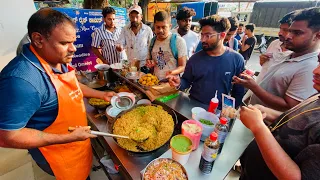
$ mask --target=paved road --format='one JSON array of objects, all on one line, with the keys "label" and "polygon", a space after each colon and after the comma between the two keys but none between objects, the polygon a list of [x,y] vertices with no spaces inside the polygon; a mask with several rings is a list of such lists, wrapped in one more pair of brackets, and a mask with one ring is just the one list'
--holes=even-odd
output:
[{"label": "paved road", "polygon": [[254,51],[252,55],[247,64],[247,68],[253,70],[253,71],[257,71],[260,72],[261,68],[260,64],[259,63],[259,59],[260,53],[258,51]]}]

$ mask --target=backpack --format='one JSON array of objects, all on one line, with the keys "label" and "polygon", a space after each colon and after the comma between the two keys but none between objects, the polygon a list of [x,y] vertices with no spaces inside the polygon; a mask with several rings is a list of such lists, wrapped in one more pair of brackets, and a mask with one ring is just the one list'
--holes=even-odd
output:
[{"label": "backpack", "polygon": [[[178,61],[178,52],[176,40],[177,40],[177,34],[175,34],[173,33],[170,39],[170,48],[175,59]],[[156,36],[154,36],[151,40],[149,48],[149,53],[151,60],[152,58],[152,50],[154,46],[156,40]]]}]

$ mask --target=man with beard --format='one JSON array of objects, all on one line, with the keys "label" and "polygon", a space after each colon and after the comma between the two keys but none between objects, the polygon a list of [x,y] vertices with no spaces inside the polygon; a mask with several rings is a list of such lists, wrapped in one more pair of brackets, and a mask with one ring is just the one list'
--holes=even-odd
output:
[{"label": "man with beard", "polygon": [[244,59],[240,54],[229,48],[224,46],[223,42],[230,27],[230,23],[228,19],[214,14],[213,16],[202,19],[199,21],[201,28],[201,39],[203,50],[193,55],[187,63],[185,71],[181,79],[176,76],[169,76],[169,83],[183,91],[191,86],[190,94],[190,98],[194,99],[206,105],[208,105],[210,101],[214,96],[216,91],[218,91],[219,109],[221,109],[221,94],[231,94],[236,100],[236,106],[240,105],[244,92],[244,88],[240,85],[232,85],[232,77],[239,75],[244,69]]},{"label": "man with beard", "polygon": [[[83,180],[88,177],[91,169],[92,159],[92,154],[90,142],[90,138],[97,137],[91,134],[87,125],[86,111],[83,101],[83,96],[104,99],[109,102],[113,92],[105,92],[94,90],[78,82],[75,75],[75,70],[69,65],[76,50],[74,43],[76,40],[76,29],[73,20],[61,12],[49,8],[45,8],[38,11],[32,15],[28,22],[28,34],[31,40],[31,44],[27,44],[23,46],[23,51],[8,64],[0,73],[0,111],[1,115],[0,126],[0,147],[12,148],[27,149],[37,164],[46,172],[54,176],[58,179],[76,179]],[[70,126],[80,126],[71,133],[67,132]]]},{"label": "man with beard", "polygon": [[133,5],[129,10],[129,14],[130,24],[124,27],[122,30],[119,38],[116,47],[118,51],[121,51],[125,48],[128,59],[131,63],[137,63],[133,61],[139,61],[140,68],[141,67],[145,65],[148,53],[148,47],[150,42],[153,37],[153,33],[151,28],[148,26],[142,23],[142,10],[140,6],[136,5]]},{"label": "man with beard", "polygon": [[[313,87],[318,93],[310,97],[299,104],[295,107],[283,113],[260,105],[246,107],[242,107],[240,113],[240,119],[247,128],[251,130],[255,138],[249,145],[240,158],[242,170],[240,180],[266,180],[285,179],[292,180],[296,179],[311,180],[318,180],[320,176],[320,135],[319,131],[320,127],[320,93],[320,65],[313,70]],[[269,127],[264,124],[263,118],[274,123]],[[318,25],[314,26],[319,30],[319,15],[318,17],[310,21],[312,23],[318,20]],[[320,53],[318,56],[318,65],[320,62]],[[308,81],[312,82],[312,76]],[[309,10],[304,10],[304,13]]]},{"label": "man with beard", "polygon": [[176,19],[179,27],[177,28],[179,29],[174,29],[170,32],[180,35],[185,41],[187,46],[188,58],[190,58],[194,53],[199,42],[199,35],[191,30],[190,31],[191,27],[192,17],[196,15],[196,12],[191,8],[184,7],[183,9],[179,10],[179,12],[177,14]]},{"label": "man with beard", "polygon": [[[231,48],[232,49],[238,52],[239,46],[237,39],[235,39],[234,34],[236,33],[238,26],[238,20],[234,17],[228,17],[228,19],[230,23],[231,27],[228,32],[224,40],[224,45]],[[202,43],[200,42],[197,47],[196,50],[196,52],[198,52],[202,50]]]},{"label": "man with beard", "polygon": [[[91,47],[95,55],[103,61],[103,63],[108,64],[112,64],[121,62],[120,61],[120,53],[116,50],[115,43],[118,40],[121,30],[120,28],[115,27],[115,10],[111,7],[105,7],[102,12],[104,23],[100,28],[96,29],[93,35]],[[99,48],[102,48],[102,54],[100,53]]]},{"label": "man with beard", "polygon": [[150,52],[148,57],[147,64],[148,68],[154,67],[154,73],[160,80],[165,79],[167,75],[178,75],[183,72],[185,67],[187,56],[187,49],[186,44],[182,37],[178,36],[177,34],[173,34],[170,32],[171,26],[171,18],[166,11],[161,11],[156,13],[154,17],[154,22],[155,32],[156,36],[152,40],[149,49]]},{"label": "man with beard", "polygon": [[270,43],[267,50],[265,54],[261,54],[259,58],[260,58],[260,64],[262,68],[257,78],[256,82],[259,83],[267,72],[269,67],[273,64],[276,63],[280,63],[283,59],[285,57],[291,54],[293,52],[291,51],[286,49],[284,44],[285,38],[288,33],[289,28],[292,22],[292,16],[294,13],[294,11],[287,14],[279,21],[280,25],[279,27],[280,31],[278,32],[279,38]]},{"label": "man with beard", "polygon": [[253,78],[245,74],[241,74],[241,78],[237,77],[233,77],[236,84],[240,84],[251,90],[253,93],[250,100],[250,104],[260,104],[276,110],[282,111],[290,109],[316,92],[312,87],[312,83],[307,80],[312,78],[312,70],[318,65],[317,60],[317,55],[319,50],[320,36],[319,21],[317,21],[320,17],[320,8],[315,8],[313,9],[304,10],[301,12],[297,11],[297,16],[293,18],[293,22],[289,28],[289,32],[285,38],[285,47],[294,52],[290,55],[285,57],[283,61],[270,67],[266,74],[259,84],[256,83]]}]

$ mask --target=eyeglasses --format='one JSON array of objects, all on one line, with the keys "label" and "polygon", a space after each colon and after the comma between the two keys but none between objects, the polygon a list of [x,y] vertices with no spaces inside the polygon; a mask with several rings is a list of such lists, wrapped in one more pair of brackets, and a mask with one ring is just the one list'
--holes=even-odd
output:
[{"label": "eyeglasses", "polygon": [[220,33],[215,33],[217,34],[201,34],[201,40],[211,39],[213,36],[220,35]]}]

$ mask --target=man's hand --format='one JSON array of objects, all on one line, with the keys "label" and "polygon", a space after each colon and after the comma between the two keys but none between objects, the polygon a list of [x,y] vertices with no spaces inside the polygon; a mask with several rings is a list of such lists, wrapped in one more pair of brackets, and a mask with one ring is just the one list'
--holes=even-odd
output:
[{"label": "man's hand", "polygon": [[172,75],[172,70],[171,72],[170,70],[166,72],[166,76],[168,76]]},{"label": "man's hand", "polygon": [[169,75],[165,78],[169,78],[168,79],[170,86],[175,87],[179,87],[180,85],[180,77],[178,76],[173,75]]},{"label": "man's hand", "polygon": [[124,48],[123,47],[121,44],[116,44],[115,46],[117,51],[119,52],[123,51]]},{"label": "man's hand", "polygon": [[79,126],[81,127],[75,127],[77,128],[70,133],[70,134],[72,141],[83,141],[89,138],[96,138],[97,136],[90,133],[90,128],[89,126],[83,127]]},{"label": "man's hand", "polygon": [[250,76],[244,73],[241,73],[240,76],[242,78],[240,78],[236,76],[233,77],[233,83],[242,85],[243,86],[249,89],[252,89],[256,87],[254,86],[258,86],[254,79]]},{"label": "man's hand", "polygon": [[241,108],[240,115],[240,119],[244,125],[254,133],[255,132],[259,131],[260,128],[265,126],[264,122],[263,121],[263,116],[260,110],[257,108],[251,105],[247,106],[249,107],[242,106]]},{"label": "man's hand", "polygon": [[263,106],[259,104],[255,104],[257,105],[254,105],[254,107],[261,111],[263,119],[265,119],[267,116],[266,107]]},{"label": "man's hand", "polygon": [[146,67],[151,68],[155,66],[156,64],[157,63],[153,60],[146,60],[146,66],[145,64]]},{"label": "man's hand", "polygon": [[111,91],[107,92],[103,92],[101,99],[106,100],[104,101],[110,102],[112,97],[117,95],[115,92]]},{"label": "man's hand", "polygon": [[259,56],[260,60],[260,65],[262,66],[265,62],[269,61],[272,56],[272,54],[262,54]]}]

